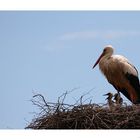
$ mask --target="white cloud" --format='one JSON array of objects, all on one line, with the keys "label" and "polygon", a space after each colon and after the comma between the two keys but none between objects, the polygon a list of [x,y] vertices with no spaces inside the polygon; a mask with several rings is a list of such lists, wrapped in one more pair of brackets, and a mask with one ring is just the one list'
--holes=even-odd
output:
[{"label": "white cloud", "polygon": [[89,31],[73,32],[64,34],[59,37],[59,40],[65,41],[74,40],[81,40],[85,39],[83,40],[100,39],[116,39],[124,37],[127,37],[140,35],[140,32],[136,31],[120,31],[114,30],[102,31],[98,30],[100,31]]},{"label": "white cloud", "polygon": [[69,40],[82,39],[92,39],[96,38],[96,37],[98,33],[97,32],[87,31],[82,31],[80,32],[75,32],[67,33],[59,37],[61,38],[58,39],[63,40]]},{"label": "white cloud", "polygon": [[68,41],[74,41],[72,42],[76,41],[81,40],[79,41],[86,40],[93,40],[93,41],[97,39],[106,40],[112,40],[124,38],[140,36],[140,32],[139,31],[131,30],[123,31],[125,30],[106,30],[100,31],[102,30],[98,30],[94,31],[87,31],[71,32],[60,35],[54,39],[55,40],[49,42],[48,44],[47,42],[45,49],[50,52],[50,51],[54,51],[59,49],[61,50],[65,48],[68,48],[69,46],[67,42]]}]

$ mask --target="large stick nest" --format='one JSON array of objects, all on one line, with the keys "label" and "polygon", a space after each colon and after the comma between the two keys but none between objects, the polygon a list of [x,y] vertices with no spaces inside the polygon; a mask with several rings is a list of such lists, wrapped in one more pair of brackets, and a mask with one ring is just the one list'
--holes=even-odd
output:
[{"label": "large stick nest", "polygon": [[36,105],[40,108],[40,112],[38,116],[34,119],[32,121],[26,128],[35,129],[139,129],[140,127],[140,107],[139,105],[135,105],[129,106],[125,104],[120,107],[120,106],[109,107],[106,105],[102,105],[94,104],[90,102],[87,104],[83,104],[82,101],[83,96],[73,105],[65,104],[64,101],[66,97],[67,93],[65,93],[60,97],[58,98],[58,102],[56,103],[47,102],[44,97],[40,94],[37,94],[34,96],[32,101],[34,105]]}]

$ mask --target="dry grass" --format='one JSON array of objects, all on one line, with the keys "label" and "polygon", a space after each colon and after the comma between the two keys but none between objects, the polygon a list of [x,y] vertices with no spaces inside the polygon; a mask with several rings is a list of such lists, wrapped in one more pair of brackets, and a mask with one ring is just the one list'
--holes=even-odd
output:
[{"label": "dry grass", "polygon": [[87,104],[83,104],[82,101],[83,96],[73,105],[65,104],[64,101],[66,97],[67,93],[64,94],[58,98],[58,102],[56,103],[47,102],[44,97],[40,94],[36,94],[33,98],[32,103],[33,101],[33,104],[40,108],[40,112],[39,116],[32,120],[32,122],[25,128],[28,129],[139,129],[140,127],[140,107],[139,105],[135,106],[130,106],[124,105],[120,107],[116,106],[117,107],[110,108],[106,105],[102,105],[94,104],[90,102]]}]

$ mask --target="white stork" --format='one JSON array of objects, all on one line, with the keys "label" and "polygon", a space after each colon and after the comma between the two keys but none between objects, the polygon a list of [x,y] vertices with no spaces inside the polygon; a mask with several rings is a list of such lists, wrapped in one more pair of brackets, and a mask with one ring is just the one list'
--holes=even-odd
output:
[{"label": "white stork", "polygon": [[113,106],[114,103],[112,99],[113,98],[113,94],[109,92],[110,93],[108,93],[103,96],[108,96],[106,99],[108,103],[109,107]]},{"label": "white stork", "polygon": [[139,104],[140,102],[140,86],[139,82],[138,73],[137,69],[130,63],[129,63],[128,59],[120,55],[113,55],[113,47],[110,45],[109,45],[105,47],[101,55],[95,64],[94,63],[93,69],[99,62],[99,67],[101,71],[106,77],[109,83],[112,84],[119,94],[119,92],[120,92],[124,94],[124,96],[128,98],[131,102],[135,104]]}]

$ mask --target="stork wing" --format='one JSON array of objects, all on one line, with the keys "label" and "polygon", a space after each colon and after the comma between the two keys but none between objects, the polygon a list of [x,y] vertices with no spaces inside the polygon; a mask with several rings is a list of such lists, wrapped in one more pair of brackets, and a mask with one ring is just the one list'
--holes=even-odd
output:
[{"label": "stork wing", "polygon": [[116,62],[119,62],[119,64],[122,68],[124,74],[128,73],[138,77],[138,72],[134,65],[131,64],[128,60],[128,59],[120,55],[114,55],[115,59],[119,60]]},{"label": "stork wing", "polygon": [[[128,80],[130,85],[126,87],[125,86],[126,83],[122,83],[121,82],[122,86],[119,90],[129,99],[134,103],[140,103],[140,87],[138,75],[138,71],[137,70],[125,57],[117,55],[118,56],[114,56],[114,59],[117,64],[117,67],[121,69],[121,71],[124,75],[127,80]],[[133,91],[132,93],[132,89],[133,87]],[[115,83],[114,86],[116,86]]]},{"label": "stork wing", "polygon": [[135,66],[130,63],[127,61],[127,62],[131,67],[135,69],[137,75],[138,77],[138,71]]}]

